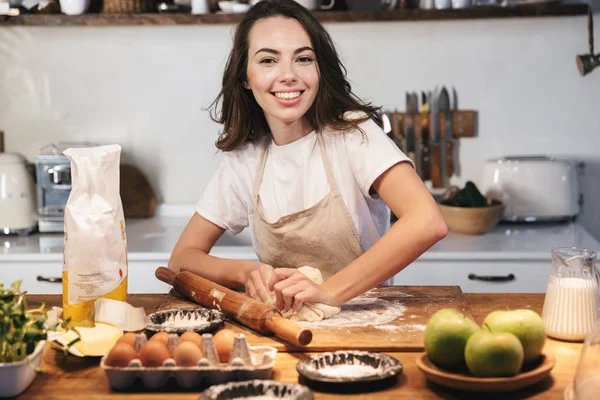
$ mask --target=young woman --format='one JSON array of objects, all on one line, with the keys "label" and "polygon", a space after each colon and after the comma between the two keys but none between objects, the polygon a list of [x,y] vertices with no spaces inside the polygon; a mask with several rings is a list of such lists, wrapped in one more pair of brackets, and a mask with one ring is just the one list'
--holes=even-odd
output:
[{"label": "young woman", "polygon": [[[297,310],[307,301],[337,306],[391,278],[447,234],[447,230],[437,206],[409,160],[383,133],[378,109],[362,102],[353,94],[330,36],[310,12],[292,0],[262,0],[250,9],[236,30],[232,49],[223,76],[222,89],[213,106],[221,106],[212,117],[224,127],[215,145],[223,152],[223,158],[172,253],[168,267],[177,272],[187,270],[230,288],[245,288],[247,295],[266,302],[274,292],[279,310]],[[226,229],[236,234],[250,228],[254,247],[260,262],[223,259],[208,255],[212,247]],[[319,269],[325,281],[321,284],[315,283],[296,269],[307,265]],[[389,208],[399,219],[391,228]]]}]

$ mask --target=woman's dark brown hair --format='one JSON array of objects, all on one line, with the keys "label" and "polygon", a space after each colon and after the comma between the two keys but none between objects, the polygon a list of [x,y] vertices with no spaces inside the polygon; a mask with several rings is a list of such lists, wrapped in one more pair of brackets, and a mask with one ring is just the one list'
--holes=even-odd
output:
[{"label": "woman's dark brown hair", "polygon": [[[256,21],[272,17],[282,17],[295,19],[303,26],[311,41],[314,50],[320,76],[319,88],[314,102],[305,115],[308,121],[317,131],[322,131],[325,127],[342,132],[355,128],[361,123],[370,118],[382,127],[379,109],[363,102],[352,93],[350,84],[346,79],[346,70],[339,58],[330,35],[309,11],[293,0],[261,0],[249,10],[236,29],[232,48],[224,72],[221,91],[211,106],[211,118],[216,122],[223,124],[224,128],[216,142],[217,148],[223,151],[232,151],[245,143],[260,139],[270,133],[263,111],[256,101],[252,92],[244,87],[248,62],[249,34]],[[349,111],[363,112],[358,119],[344,120],[344,113]],[[222,105],[218,111],[219,101]]]}]

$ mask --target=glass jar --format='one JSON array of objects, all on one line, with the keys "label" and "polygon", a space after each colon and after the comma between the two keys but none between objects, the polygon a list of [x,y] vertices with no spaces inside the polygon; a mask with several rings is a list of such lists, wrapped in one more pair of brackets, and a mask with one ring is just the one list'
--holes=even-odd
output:
[{"label": "glass jar", "polygon": [[597,324],[591,334],[586,337],[576,370],[574,381],[565,391],[565,399],[570,400],[593,400],[598,399],[600,391],[600,324]]}]

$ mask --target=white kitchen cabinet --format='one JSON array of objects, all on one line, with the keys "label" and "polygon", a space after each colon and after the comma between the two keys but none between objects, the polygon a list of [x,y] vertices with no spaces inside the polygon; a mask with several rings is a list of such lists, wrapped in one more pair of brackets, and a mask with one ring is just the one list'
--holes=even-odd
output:
[{"label": "white kitchen cabinet", "polygon": [[[417,260],[393,278],[393,285],[460,286],[463,292],[493,293],[545,293],[551,266],[550,261],[541,260],[509,261],[480,260],[476,261],[462,260],[445,260],[425,261]],[[38,276],[45,280],[61,277],[62,266],[60,262],[14,262],[8,263],[0,263],[0,281],[7,285],[19,279],[23,280],[22,288],[33,294],[62,294],[62,284],[58,282],[39,281]],[[167,293],[171,287],[155,278],[155,271],[158,266],[166,266],[168,260],[149,260],[145,261],[129,261],[128,293]],[[481,277],[489,276],[501,278],[506,278],[512,274],[515,278],[508,280],[490,281],[468,278],[472,274]]]},{"label": "white kitchen cabinet", "polygon": [[[62,294],[62,289],[61,277],[62,271],[62,264],[59,262],[45,262],[39,261],[35,262],[25,261],[13,261],[9,262],[0,262],[0,282],[7,286],[18,280],[22,280],[21,289],[32,294]],[[53,283],[46,280],[55,280]],[[39,277],[45,281],[38,280]]]},{"label": "white kitchen cabinet", "polygon": [[171,288],[171,286],[159,280],[155,276],[155,271],[158,266],[167,266],[167,260],[163,260],[162,262],[157,262],[147,261],[143,262],[139,261],[135,262],[129,262],[128,293],[168,293]]},{"label": "white kitchen cabinet", "polygon": [[[12,262],[8,265],[8,263],[0,263],[0,282],[9,285],[13,282],[20,279],[23,281],[21,288],[32,294],[62,294],[62,284],[60,280],[62,273],[62,263],[57,261],[43,262]],[[166,265],[166,261],[162,262],[129,262],[128,293],[168,293],[170,286],[164,283],[155,278],[154,273],[157,267],[161,265]]]},{"label": "white kitchen cabinet", "polygon": [[[19,279],[23,280],[21,288],[32,294],[62,294],[62,284],[60,280],[62,274],[62,261],[55,256],[48,260],[36,261],[24,257],[18,260],[4,260],[0,256],[0,282],[8,285]],[[166,293],[170,290],[170,286],[162,282],[155,277],[155,269],[160,266],[168,266],[169,253],[154,253],[134,254],[130,253],[128,269],[128,293]],[[236,247],[216,246],[210,254],[226,258],[259,261],[252,250],[241,246]]]},{"label": "white kitchen cabinet", "polygon": [[[488,293],[545,293],[551,269],[551,260],[512,260],[508,261],[490,260],[453,260],[423,261],[417,260],[395,276],[393,280],[393,285],[421,285],[444,286],[460,286],[463,292]],[[486,277],[492,277],[496,280],[485,280]]]}]

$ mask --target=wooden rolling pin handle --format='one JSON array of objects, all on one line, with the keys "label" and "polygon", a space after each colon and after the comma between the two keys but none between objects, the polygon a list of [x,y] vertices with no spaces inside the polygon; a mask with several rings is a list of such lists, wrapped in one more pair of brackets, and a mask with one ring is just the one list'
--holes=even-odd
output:
[{"label": "wooden rolling pin handle", "polygon": [[170,285],[181,295],[207,308],[217,308],[230,318],[262,333],[271,333],[294,344],[303,346],[309,344],[312,339],[312,332],[308,329],[303,328],[291,321],[281,317],[276,308],[263,303],[215,283],[195,274],[185,271],[178,274],[164,267],[158,267],[155,273],[156,278]]},{"label": "wooden rolling pin handle", "polygon": [[269,331],[291,343],[298,344],[305,346],[309,344],[312,340],[312,333],[310,330],[306,329],[299,330],[297,324],[279,315],[273,315],[266,319],[265,326]]},{"label": "wooden rolling pin handle", "polygon": [[176,275],[173,271],[165,267],[161,266],[156,269],[155,274],[156,278],[163,282],[164,282],[172,286],[174,285],[174,283]]}]

